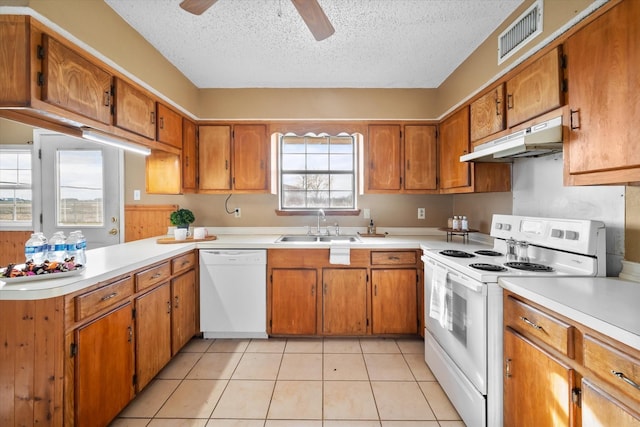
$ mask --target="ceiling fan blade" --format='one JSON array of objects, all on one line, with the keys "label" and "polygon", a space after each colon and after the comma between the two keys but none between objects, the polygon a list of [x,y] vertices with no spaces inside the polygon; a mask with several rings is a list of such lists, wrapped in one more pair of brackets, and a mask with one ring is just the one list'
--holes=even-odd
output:
[{"label": "ceiling fan blade", "polygon": [[333,34],[335,30],[317,0],[291,0],[313,35],[317,41],[324,40]]},{"label": "ceiling fan blade", "polygon": [[218,0],[184,0],[180,3],[180,7],[186,11],[196,15],[200,15],[213,5]]}]

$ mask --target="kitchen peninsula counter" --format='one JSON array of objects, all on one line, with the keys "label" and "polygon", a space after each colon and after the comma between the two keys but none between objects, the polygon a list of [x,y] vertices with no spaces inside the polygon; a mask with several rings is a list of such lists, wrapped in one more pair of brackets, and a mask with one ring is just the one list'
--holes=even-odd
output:
[{"label": "kitchen peninsula counter", "polygon": [[[332,246],[330,242],[307,243],[274,243],[281,234],[305,234],[298,229],[284,228],[219,228],[209,227],[209,234],[217,236],[216,240],[197,242],[189,242],[173,244],[158,244],[156,237],[96,249],[88,250],[86,268],[81,274],[55,278],[7,284],[0,288],[0,300],[34,300],[50,298],[69,294],[95,284],[195,249],[213,249],[217,248],[234,249],[293,249],[328,249]],[[433,228],[408,229],[404,228],[378,228],[380,233],[388,232],[387,237],[362,237],[359,242],[350,243],[353,249],[405,249],[436,248],[448,246],[445,233]],[[486,241],[486,235],[474,233],[482,241]],[[355,234],[356,231],[344,229],[342,234]]]},{"label": "kitchen peninsula counter", "polygon": [[637,301],[640,301],[640,283],[628,281],[613,277],[548,278],[527,278],[505,277],[499,279],[499,283],[503,288],[583,325],[604,334],[640,351],[640,312],[637,308]]}]

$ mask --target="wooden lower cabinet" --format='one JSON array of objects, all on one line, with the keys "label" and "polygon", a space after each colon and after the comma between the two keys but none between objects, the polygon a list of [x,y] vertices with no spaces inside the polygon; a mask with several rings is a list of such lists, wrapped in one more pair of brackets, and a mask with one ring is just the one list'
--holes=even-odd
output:
[{"label": "wooden lower cabinet", "polygon": [[416,268],[403,268],[399,269],[371,269],[373,291],[372,300],[372,334],[418,334],[417,293],[418,277]]},{"label": "wooden lower cabinet", "polygon": [[75,426],[106,426],[127,405],[134,395],[134,340],[132,304],[128,302],[77,330],[75,334],[76,343],[75,420]]},{"label": "wooden lower cabinet", "polygon": [[196,288],[197,284],[195,271],[193,269],[172,279],[171,284],[171,302],[172,306],[171,327],[171,354],[174,355],[197,333],[196,326],[197,324],[196,319],[198,311],[196,295]]},{"label": "wooden lower cabinet", "polygon": [[277,268],[272,271],[271,294],[271,321],[270,328],[272,334],[303,335],[315,335],[317,331],[317,311],[316,307],[317,289],[317,273],[315,269]]},{"label": "wooden lower cabinet", "polygon": [[142,390],[166,364],[171,358],[171,297],[170,286],[167,282],[135,299],[136,315],[136,359],[137,391]]},{"label": "wooden lower cabinet", "polygon": [[582,427],[619,426],[640,427],[640,408],[636,407],[632,408],[622,403],[600,388],[587,379],[582,379]]},{"label": "wooden lower cabinet", "polygon": [[576,418],[575,409],[571,399],[572,393],[576,386],[576,375],[575,371],[514,331],[506,329],[504,333],[504,355],[505,361],[504,384],[504,427],[576,426]]},{"label": "wooden lower cabinet", "polygon": [[324,268],[322,272],[323,287],[322,304],[322,334],[327,335],[365,335],[367,331],[367,270],[363,268],[354,269],[338,268]]}]

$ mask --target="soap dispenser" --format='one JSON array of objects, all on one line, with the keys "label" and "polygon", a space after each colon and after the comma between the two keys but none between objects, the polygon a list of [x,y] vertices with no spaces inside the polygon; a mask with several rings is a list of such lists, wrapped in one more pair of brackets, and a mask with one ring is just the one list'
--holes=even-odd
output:
[{"label": "soap dispenser", "polygon": [[368,234],[372,234],[371,235],[375,234],[375,227],[373,219],[371,219],[368,228]]}]

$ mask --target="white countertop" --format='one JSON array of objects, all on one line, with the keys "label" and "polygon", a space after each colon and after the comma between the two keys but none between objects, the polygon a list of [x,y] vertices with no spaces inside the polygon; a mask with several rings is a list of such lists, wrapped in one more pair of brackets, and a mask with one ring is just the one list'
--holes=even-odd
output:
[{"label": "white countertop", "polygon": [[[192,242],[176,244],[158,244],[155,237],[87,251],[86,268],[81,274],[57,278],[14,283],[7,282],[4,286],[0,286],[0,300],[32,300],[50,298],[71,293],[97,283],[194,249],[224,248],[228,249],[259,248],[263,249],[286,248],[291,249],[330,248],[331,243],[274,243],[281,234],[304,234],[301,230],[285,228],[218,228],[208,227],[209,234],[218,236],[216,240],[201,242]],[[386,237],[363,237],[360,242],[351,243],[351,248],[356,249],[360,248],[419,249],[426,246],[436,248],[447,245],[445,233],[433,228],[378,228],[379,233],[389,232]],[[343,229],[343,234],[355,234],[357,230]],[[482,240],[485,235],[478,234]]]},{"label": "white countertop", "polygon": [[636,349],[640,350],[640,311],[637,306],[640,299],[640,283],[609,277],[555,278],[527,278],[505,277],[499,279],[500,286],[577,322],[615,339]]}]

